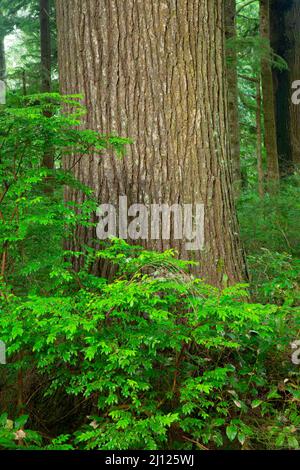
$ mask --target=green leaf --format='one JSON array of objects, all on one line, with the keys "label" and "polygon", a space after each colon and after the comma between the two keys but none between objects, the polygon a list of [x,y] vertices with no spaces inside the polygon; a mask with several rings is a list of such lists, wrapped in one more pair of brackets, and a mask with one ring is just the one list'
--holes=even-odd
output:
[{"label": "green leaf", "polygon": [[0,417],[0,426],[5,426],[7,422],[8,416],[8,414],[7,413],[3,413]]},{"label": "green leaf", "polygon": [[296,437],[292,436],[291,436],[289,437],[288,438],[288,444],[290,448],[295,449],[299,449],[299,443]]},{"label": "green leaf", "polygon": [[253,400],[251,404],[252,409],[254,409],[260,406],[263,402],[262,400],[256,399],[257,400]]},{"label": "green leaf", "polygon": [[244,445],[246,438],[245,434],[244,433],[240,431],[238,434],[238,439],[241,445]]},{"label": "green leaf", "polygon": [[230,424],[226,429],[226,434],[229,440],[232,441],[236,438],[238,431],[238,427],[234,424]]},{"label": "green leaf", "polygon": [[275,443],[276,447],[283,447],[283,445],[285,441],[285,435],[286,434],[282,433],[281,434],[280,433],[276,439]]},{"label": "green leaf", "polygon": [[29,416],[27,415],[23,415],[19,417],[14,421],[14,429],[20,429],[25,426],[29,418]]}]

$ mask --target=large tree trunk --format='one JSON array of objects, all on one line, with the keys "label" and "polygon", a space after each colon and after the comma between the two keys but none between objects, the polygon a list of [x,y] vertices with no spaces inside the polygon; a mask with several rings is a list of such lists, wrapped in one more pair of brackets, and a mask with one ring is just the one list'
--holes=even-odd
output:
[{"label": "large tree trunk", "polygon": [[[151,2],[146,0],[57,0],[57,11],[59,46],[59,62],[62,93],[84,93],[87,110],[85,126],[106,133],[132,137],[134,141],[123,160],[110,156],[82,158],[74,169],[75,175],[83,182],[93,187],[100,202],[118,203],[118,195],[127,195],[128,203],[205,204],[205,251],[186,252],[185,242],[173,239],[152,241],[144,240],[146,247],[162,250],[172,247],[177,249],[182,257],[202,261],[198,272],[217,285],[228,277],[230,282],[240,281],[246,276],[233,199],[229,141],[228,136],[224,63],[224,29],[222,0],[199,0],[190,2],[173,0]],[[68,197],[80,203],[79,192],[69,191]],[[89,234],[81,235],[84,242],[88,240]]]},{"label": "large tree trunk", "polygon": [[231,144],[231,151],[235,192],[238,196],[240,192],[241,182],[240,149],[240,128],[238,102],[238,87],[237,64],[237,56],[235,40],[236,38],[236,0],[227,0],[225,6],[225,19],[227,47],[226,51],[228,94],[228,113]]},{"label": "large tree trunk", "polygon": [[[263,95],[264,124],[265,130],[265,144],[267,156],[267,166],[269,186],[270,188],[274,188],[277,184],[279,180],[279,169],[277,143],[274,93],[271,60],[267,51],[262,58],[261,65],[262,89]],[[270,46],[270,0],[260,0],[260,32],[261,38],[264,42],[266,49]]]}]

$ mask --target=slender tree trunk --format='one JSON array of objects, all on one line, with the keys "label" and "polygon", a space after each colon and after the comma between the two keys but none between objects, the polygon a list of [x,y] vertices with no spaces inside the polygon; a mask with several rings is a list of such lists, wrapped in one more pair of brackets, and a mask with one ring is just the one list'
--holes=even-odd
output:
[{"label": "slender tree trunk", "polygon": [[4,41],[5,37],[4,36],[0,34],[0,80],[4,81],[6,76],[6,65],[5,50]]},{"label": "slender tree trunk", "polygon": [[262,155],[262,137],[261,114],[262,109],[261,100],[261,84],[259,79],[256,85],[256,104],[257,108],[256,113],[256,123],[257,145],[257,160],[258,182],[258,192],[261,199],[263,199],[264,195],[264,175]]},{"label": "slender tree trunk", "polygon": [[[274,98],[273,79],[271,62],[271,58],[269,58],[267,52],[262,59],[261,64],[262,89],[263,95],[264,124],[265,130],[265,144],[267,156],[267,174],[270,189],[276,187],[279,181],[279,169],[277,145],[276,127],[275,108]],[[265,44],[266,48],[270,46],[270,0],[260,0],[260,29],[261,37]]]},{"label": "slender tree trunk", "polygon": [[[119,195],[126,195],[129,204],[205,204],[205,251],[187,252],[184,240],[164,240],[161,233],[157,241],[143,240],[144,246],[161,250],[173,247],[185,258],[192,258],[201,262],[198,272],[218,286],[226,279],[233,283],[245,278],[245,268],[234,204],[226,103],[223,0],[184,1],[168,0],[152,2],[143,0],[57,0],[57,11],[59,46],[59,64],[62,93],[84,93],[88,112],[83,125],[106,133],[132,137],[134,141],[125,158],[121,160],[110,155],[105,156],[83,157],[74,169],[75,175],[94,189],[99,201],[117,204]],[[67,197],[80,202],[80,193],[69,190]],[[92,233],[80,232],[81,241],[88,241]]]},{"label": "slender tree trunk", "polygon": [[23,96],[26,96],[27,94],[27,89],[26,76],[26,72],[24,68],[22,71],[22,84]]},{"label": "slender tree trunk", "polygon": [[[39,0],[40,10],[40,39],[41,61],[41,93],[51,93],[51,42],[50,19],[50,5],[49,0]],[[46,147],[43,157],[42,166],[50,170],[54,170],[54,155],[52,149],[47,144],[47,138],[46,140]],[[53,192],[52,178],[46,177],[44,184],[44,193],[51,195]],[[51,113],[45,110],[45,116],[51,119]]]},{"label": "slender tree trunk", "polygon": [[50,20],[50,9],[49,0],[39,0],[40,10],[40,34],[41,56],[41,92],[51,92],[51,43]]},{"label": "slender tree trunk", "polygon": [[231,151],[235,192],[238,197],[241,187],[241,177],[240,154],[240,126],[239,119],[238,96],[237,56],[235,40],[236,38],[236,0],[227,0],[225,6],[225,19],[227,47],[226,51],[228,94],[228,114],[231,144]]}]

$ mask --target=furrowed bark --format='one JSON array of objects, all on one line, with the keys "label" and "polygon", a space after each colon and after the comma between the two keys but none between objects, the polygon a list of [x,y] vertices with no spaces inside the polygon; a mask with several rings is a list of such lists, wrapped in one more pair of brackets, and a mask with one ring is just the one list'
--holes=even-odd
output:
[{"label": "furrowed bark", "polygon": [[[205,204],[205,251],[187,252],[184,240],[146,240],[142,243],[149,248],[161,250],[175,247],[183,258],[193,259],[200,262],[198,273],[214,284],[221,284],[226,277],[231,283],[245,279],[245,268],[234,204],[232,168],[231,164],[226,100],[224,14],[222,1],[201,0],[183,1],[168,0],[155,2],[132,0],[57,0],[57,14],[59,49],[59,64],[62,93],[84,93],[87,110],[84,126],[105,133],[131,137],[134,141],[122,161],[112,155],[85,157],[74,167],[75,176],[94,189],[99,202],[117,204],[119,195],[127,195],[128,203]],[[94,234],[79,228],[78,236],[81,242],[87,242]],[[81,203],[81,195],[69,189],[65,197]]]}]

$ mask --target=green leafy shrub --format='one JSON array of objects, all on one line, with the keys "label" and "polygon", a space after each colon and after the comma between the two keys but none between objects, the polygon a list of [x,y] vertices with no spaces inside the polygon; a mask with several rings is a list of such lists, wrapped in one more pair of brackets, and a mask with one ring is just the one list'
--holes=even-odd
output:
[{"label": "green leafy shrub", "polygon": [[[205,447],[212,448],[218,447],[227,448],[238,445],[247,448],[257,445],[260,427],[269,418],[271,434],[276,422],[287,405],[277,388],[280,378],[291,372],[293,367],[289,359],[282,360],[288,344],[283,344],[285,350],[274,344],[278,319],[284,317],[285,310],[273,305],[250,304],[246,285],[238,285],[221,291],[189,277],[183,270],[185,262],[175,260],[173,252],[151,253],[137,247],[129,247],[124,241],[114,240],[110,246],[89,256],[107,258],[121,267],[112,281],[94,277],[87,269],[77,273],[69,271],[70,276],[60,291],[47,298],[30,294],[26,299],[10,294],[0,302],[0,336],[7,343],[9,356],[14,360],[8,367],[25,371],[31,369],[33,364],[41,379],[47,377],[49,385],[44,389],[45,395],[52,396],[59,392],[73,395],[90,404],[91,414],[82,416],[82,424],[66,444],[85,449],[148,449]],[[291,432],[285,442],[294,448],[300,432]],[[290,387],[297,386],[297,376],[290,376]],[[275,403],[270,394],[275,387]]]},{"label": "green leafy shrub", "polygon": [[[9,362],[1,371],[1,392],[0,447],[12,449],[91,449],[292,448],[299,448],[299,370],[291,361],[290,343],[297,338],[299,331],[299,265],[296,260],[299,231],[290,225],[292,200],[294,215],[299,212],[294,196],[298,194],[297,178],[276,197],[266,196],[266,210],[253,194],[242,199],[240,213],[252,273],[251,300],[246,284],[219,290],[188,274],[189,263],[177,260],[174,252],[154,253],[116,239],[99,249],[83,246],[80,252],[65,251],[62,244],[75,234],[77,225],[92,227],[91,214],[97,206],[92,193],[63,168],[62,160],[73,165],[74,155],[100,155],[109,148],[121,155],[128,140],[77,128],[82,110],[77,97],[61,97],[57,95],[37,95],[26,99],[19,106],[0,109],[0,339],[6,343]],[[116,265],[116,275],[109,280],[94,276],[92,267],[99,258]],[[80,205],[63,201],[64,186],[70,186],[85,195]],[[51,152],[55,162],[54,170],[45,169],[41,163],[46,152]],[[71,260],[81,257],[83,268],[75,272]],[[7,403],[4,396],[6,385],[15,398]],[[261,251],[272,234],[272,251]]]}]

